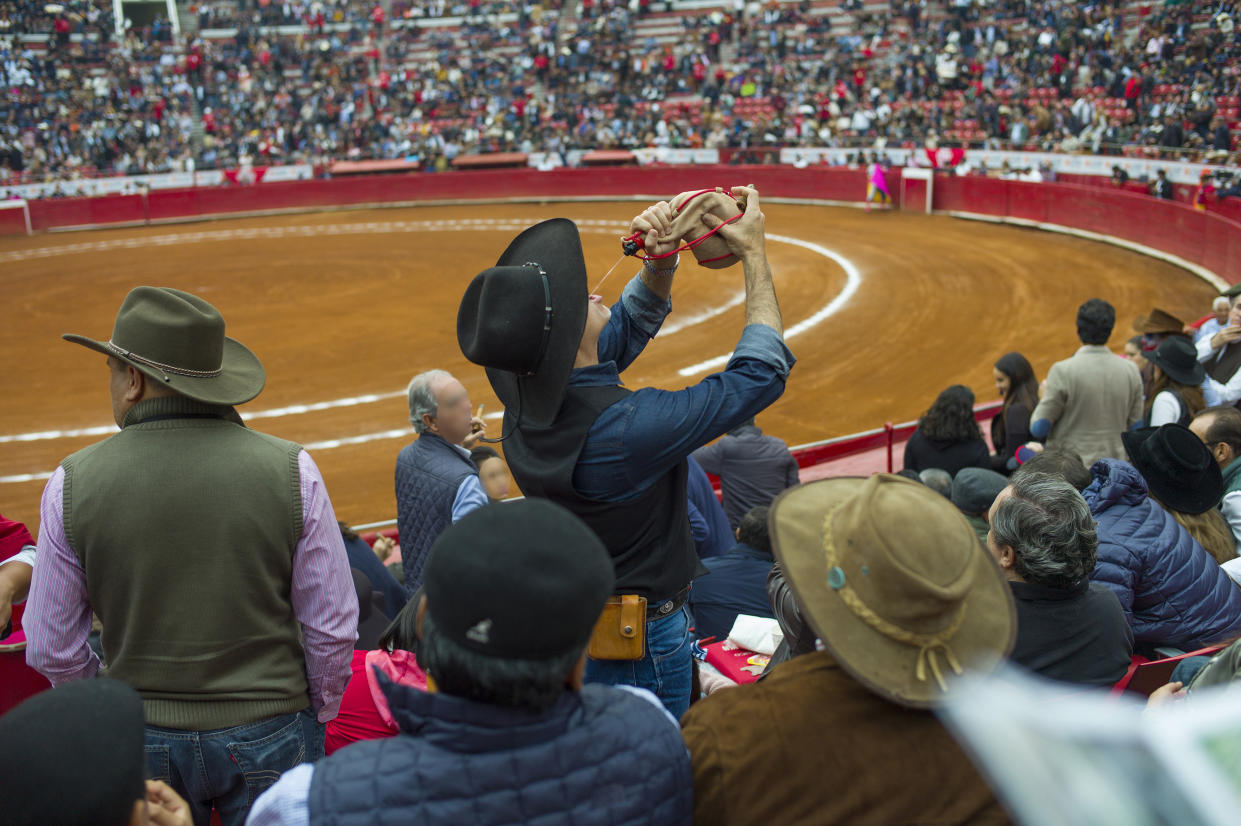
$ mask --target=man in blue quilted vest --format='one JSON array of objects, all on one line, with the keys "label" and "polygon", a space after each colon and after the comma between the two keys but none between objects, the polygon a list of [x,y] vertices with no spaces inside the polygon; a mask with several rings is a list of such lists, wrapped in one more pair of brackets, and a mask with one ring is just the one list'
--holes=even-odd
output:
[{"label": "man in blue quilted vest", "polygon": [[431,545],[446,527],[489,501],[480,483],[477,469],[468,452],[486,432],[482,420],[472,415],[468,393],[460,381],[444,370],[431,370],[415,376],[408,386],[409,420],[419,438],[400,450],[395,468],[395,488],[398,516],[398,528],[406,593],[411,596],[422,583],[423,571]]},{"label": "man in blue quilted vest", "polygon": [[377,678],[401,731],[395,737],[356,743],[317,763],[293,769],[255,803],[248,825],[311,824],[436,823],[482,825],[519,823],[576,826],[631,824],[689,824],[693,815],[689,757],[676,722],[652,693],[636,687],[583,684],[587,642],[615,582],[611,558],[593,531],[565,508],[541,499],[488,505],[447,528],[432,546],[418,610],[418,660],[428,674],[427,692]]}]

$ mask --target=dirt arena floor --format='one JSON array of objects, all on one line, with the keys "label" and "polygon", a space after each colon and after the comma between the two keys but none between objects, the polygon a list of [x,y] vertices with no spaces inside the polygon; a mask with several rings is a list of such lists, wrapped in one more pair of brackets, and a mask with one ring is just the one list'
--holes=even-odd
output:
[{"label": "dirt arena floor", "polygon": [[[393,466],[397,451],[412,438],[403,388],[415,372],[445,368],[463,380],[475,405],[485,404],[491,435],[498,435],[500,409],[482,370],[463,360],[455,340],[456,309],[465,284],[491,264],[514,234],[537,220],[564,215],[581,223],[592,288],[618,258],[620,233],[643,204],[621,203],[474,206],[337,212],[0,239],[0,284],[5,320],[0,330],[6,389],[0,411],[0,512],[36,528],[43,482],[61,457],[112,432],[104,357],[59,339],[65,331],[106,339],[124,294],[138,284],[170,286],[198,293],[223,310],[229,334],[253,348],[268,370],[266,391],[239,411],[254,427],[308,445],[324,473],[339,517],[354,524],[394,517]],[[1185,270],[1109,245],[1032,230],[909,213],[866,213],[853,209],[767,204],[768,248],[790,345],[799,360],[782,399],[759,417],[759,426],[795,445],[918,417],[943,387],[955,383],[968,384],[981,402],[996,397],[990,367],[1003,353],[1016,349],[1030,358],[1040,376],[1077,347],[1073,316],[1081,301],[1099,295],[1117,306],[1119,321],[1110,346],[1119,350],[1135,316],[1157,305],[1189,321],[1208,311],[1215,289]],[[663,330],[624,377],[628,386],[682,387],[721,367],[744,325],[741,269],[709,270],[686,261],[674,287],[674,310]],[[638,268],[626,260],[599,291],[613,301]]]}]

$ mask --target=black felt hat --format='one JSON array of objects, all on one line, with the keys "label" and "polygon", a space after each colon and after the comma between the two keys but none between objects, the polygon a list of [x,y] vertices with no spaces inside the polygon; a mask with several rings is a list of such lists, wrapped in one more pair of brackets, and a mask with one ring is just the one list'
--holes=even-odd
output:
[{"label": "black felt hat", "polygon": [[1193,515],[1205,512],[1219,503],[1224,491],[1222,474],[1209,449],[1191,430],[1179,424],[1166,424],[1158,428],[1150,427],[1123,433],[1122,440],[1130,461],[1143,477],[1151,494],[1163,504],[1174,510]]},{"label": "black felt hat", "polygon": [[1205,378],[1205,368],[1198,362],[1196,349],[1189,340],[1181,336],[1172,336],[1161,343],[1153,352],[1146,355],[1147,360],[1156,365],[1173,380],[1184,385],[1199,386]]},{"label": "black felt hat", "polygon": [[458,342],[463,354],[472,362],[485,367],[489,381],[506,410],[527,424],[549,426],[560,408],[586,322],[588,299],[586,270],[578,228],[569,219],[551,219],[524,230],[501,255],[496,266],[483,271],[469,283],[460,305],[457,323]]},{"label": "black felt hat", "polygon": [[428,610],[439,632],[461,646],[494,657],[510,659],[546,659],[584,649],[615,581],[612,561],[597,535],[567,509],[545,500],[529,499],[488,505],[470,513],[444,531],[433,544],[423,577]]},{"label": "black felt hat", "polygon": [[72,682],[29,698],[0,718],[0,821],[9,826],[56,824],[60,826],[83,826],[99,824],[124,824],[129,821],[135,802],[145,799],[144,719],[142,701],[134,689],[116,679],[100,678]]}]

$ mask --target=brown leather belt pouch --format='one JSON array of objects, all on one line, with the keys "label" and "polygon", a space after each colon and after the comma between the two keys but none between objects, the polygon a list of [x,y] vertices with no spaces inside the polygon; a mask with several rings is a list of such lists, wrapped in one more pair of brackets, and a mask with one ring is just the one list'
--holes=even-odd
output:
[{"label": "brown leather belt pouch", "polygon": [[643,657],[644,651],[647,599],[637,595],[611,596],[607,601],[593,631],[588,650],[589,657],[598,660],[637,660]]}]

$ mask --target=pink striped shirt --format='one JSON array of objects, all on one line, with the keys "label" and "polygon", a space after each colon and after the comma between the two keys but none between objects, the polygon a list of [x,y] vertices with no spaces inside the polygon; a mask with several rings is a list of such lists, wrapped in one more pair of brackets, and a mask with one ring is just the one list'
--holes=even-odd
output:
[{"label": "pink striped shirt", "polygon": [[[343,540],[321,473],[308,452],[299,453],[300,490],[303,507],[303,532],[294,552],[291,591],[291,601],[295,617],[301,626],[311,704],[322,724],[335,717],[350,675],[353,644],[357,640],[358,604]],[[88,644],[92,613],[84,569],[66,540],[63,516],[64,467],[58,467],[48,482],[43,493],[37,556],[23,624],[28,642],[26,661],[54,685],[96,676],[101,664]]]}]

